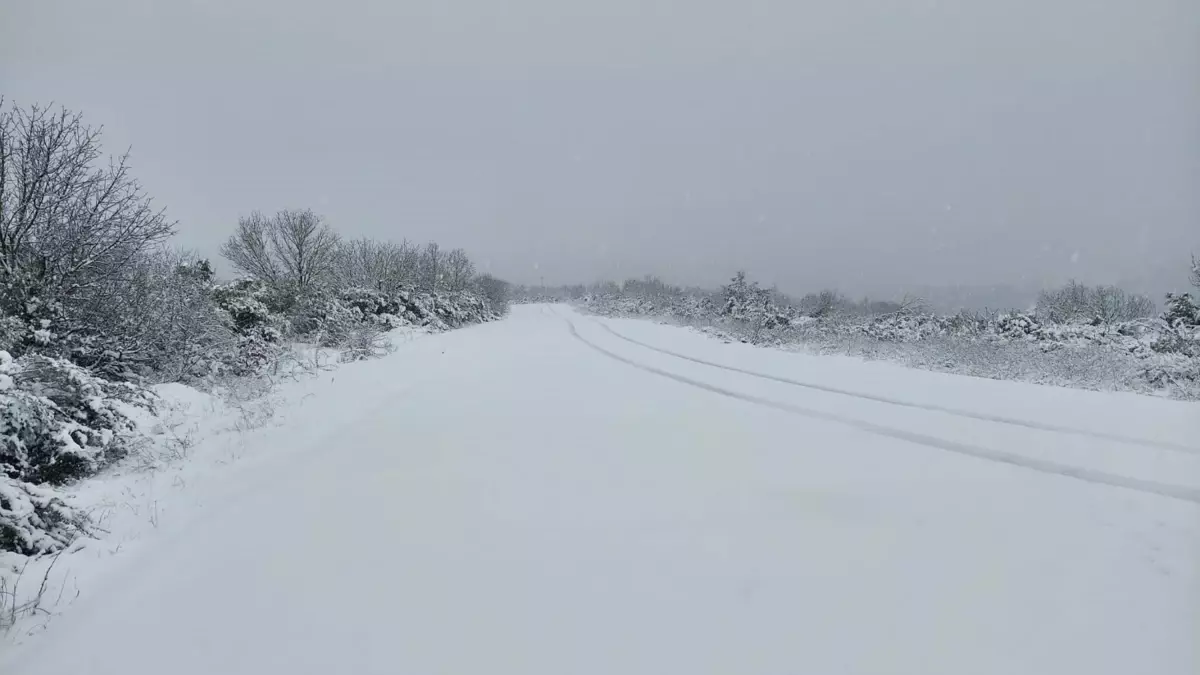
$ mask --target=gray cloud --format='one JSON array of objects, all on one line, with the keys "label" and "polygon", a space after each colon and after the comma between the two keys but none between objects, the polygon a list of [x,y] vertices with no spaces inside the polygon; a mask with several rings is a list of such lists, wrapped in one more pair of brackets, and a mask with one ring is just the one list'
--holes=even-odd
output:
[{"label": "gray cloud", "polygon": [[1200,245],[1200,7],[1190,0],[1097,3],[1092,0],[872,2],[657,0],[462,2],[177,2],[42,0],[8,9],[0,31],[0,78],[5,94],[21,102],[58,100],[106,126],[110,150],[132,144],[137,175],[180,222],[181,242],[211,254],[239,215],[250,210],[311,205],[347,234],[437,241],[466,248],[497,273],[519,281],[581,281],[653,271],[677,282],[715,284],[739,266],[790,291],[832,285],[854,292],[893,293],[924,284],[1052,284],[1073,276],[1158,291],[1184,283],[1187,252]]}]

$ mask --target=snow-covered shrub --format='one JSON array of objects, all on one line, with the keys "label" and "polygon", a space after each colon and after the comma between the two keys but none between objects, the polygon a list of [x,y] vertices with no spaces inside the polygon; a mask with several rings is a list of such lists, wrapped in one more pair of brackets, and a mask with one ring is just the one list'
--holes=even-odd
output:
[{"label": "snow-covered shrub", "polygon": [[377,290],[354,287],[343,291],[340,296],[341,302],[351,308],[361,313],[361,320],[381,331],[388,331],[411,324],[403,316],[406,309],[395,295],[389,295]]},{"label": "snow-covered shrub", "polygon": [[224,315],[212,300],[213,272],[207,261],[185,253],[160,249],[145,252],[132,260],[118,272],[95,284],[93,300],[85,306],[70,308],[61,326],[59,341],[64,350],[49,353],[67,358],[111,379],[157,381],[197,381],[220,372],[226,354],[233,349],[235,335]]},{"label": "snow-covered shrub", "polygon": [[1041,329],[1041,325],[1034,316],[1024,313],[1012,313],[999,316],[994,325],[994,333],[1002,338],[1028,340],[1037,335]]},{"label": "snow-covered shrub", "polygon": [[85,514],[65,503],[52,489],[0,476],[0,552],[7,551],[25,555],[36,555],[57,552],[80,536],[88,534],[88,520]]},{"label": "snow-covered shrub", "polygon": [[479,293],[485,301],[490,312],[496,316],[502,316],[508,313],[510,302],[510,285],[506,282],[488,274],[482,274],[475,280]]},{"label": "snow-covered shrub", "polygon": [[272,326],[272,315],[262,299],[268,292],[264,283],[254,279],[246,278],[215,287],[212,292],[213,299],[219,308],[226,313],[233,328],[239,332],[248,332],[253,329]]},{"label": "snow-covered shrub", "polygon": [[62,302],[55,300],[47,300],[38,295],[34,295],[29,288],[33,283],[15,279],[11,276],[0,292],[0,303],[4,305],[3,333],[4,347],[10,354],[18,357],[28,352],[37,353],[46,352],[64,355],[70,350],[60,340],[61,336],[69,331],[65,309]]},{"label": "snow-covered shrub", "polygon": [[588,311],[609,316],[652,316],[695,327],[720,338],[762,345],[800,345],[817,352],[896,361],[916,367],[988,377],[1089,388],[1164,392],[1180,398],[1200,398],[1196,375],[1200,357],[1200,311],[1189,296],[1169,296],[1162,318],[1121,321],[1098,319],[1056,322],[1031,313],[937,315],[921,311],[912,303],[898,303],[887,314],[863,314],[864,301],[852,309],[834,303],[835,309],[814,313],[802,300],[798,306],[779,300],[739,274],[714,299],[714,294],[692,290],[649,293],[635,285],[632,295],[614,284],[601,284],[581,300]]},{"label": "snow-covered shrub", "polygon": [[[1178,355],[1200,359],[1200,307],[1192,299],[1189,293],[1179,294],[1168,294],[1166,308],[1161,317],[1167,328],[1157,335],[1151,346],[1154,351],[1164,354]],[[1178,372],[1181,376],[1186,375],[1186,370],[1181,372],[1174,369],[1168,369],[1172,372]]]},{"label": "snow-covered shrub", "polygon": [[0,349],[11,354],[20,352],[25,343],[28,327],[25,322],[16,316],[0,315]]},{"label": "snow-covered shrub", "polygon": [[383,346],[382,333],[403,323],[394,316],[399,307],[380,293],[364,289],[351,289],[336,297],[330,296],[310,299],[299,306],[299,314],[292,319],[293,335],[296,339],[325,347],[345,350],[344,356],[351,360],[366,358],[377,353],[371,345]]},{"label": "snow-covered shrub", "polygon": [[499,316],[490,310],[484,300],[479,296],[466,291],[434,295],[433,311],[448,328],[455,328],[470,324],[485,322]]},{"label": "snow-covered shrub", "polygon": [[766,315],[775,313],[769,305],[769,293],[764,289],[760,288],[757,282],[747,281],[745,273],[738,271],[729,284],[722,287],[723,304],[722,313],[731,318],[749,323],[758,323],[763,321]]},{"label": "snow-covered shrub", "polygon": [[1193,300],[1189,292],[1180,294],[1168,294],[1165,309],[1161,318],[1170,326],[1174,327],[1195,328],[1200,327],[1200,304]]},{"label": "snow-covered shrub", "polygon": [[400,304],[394,297],[390,297],[382,292],[370,289],[358,287],[353,287],[345,290],[340,294],[340,300],[348,307],[358,310],[363,317],[389,315],[398,315],[402,312]]},{"label": "snow-covered shrub", "polygon": [[384,330],[375,324],[364,322],[352,329],[339,345],[342,349],[341,360],[346,362],[371,359],[383,356],[394,350],[393,346],[389,341]]},{"label": "snow-covered shrub", "polygon": [[1147,363],[1141,374],[1144,380],[1156,387],[1170,390],[1180,398],[1191,399],[1200,399],[1200,358],[1181,354],[1166,354]]},{"label": "snow-covered shrub", "polygon": [[18,304],[0,290],[0,305],[10,310],[0,322],[0,346],[13,355],[38,354],[67,359],[109,379],[157,381],[191,380],[204,377],[218,369],[219,353],[230,349],[234,337],[209,297],[213,274],[206,261],[159,247],[134,252],[121,265],[79,287],[58,291],[59,297],[51,301],[35,295]]},{"label": "snow-covered shrub", "polygon": [[310,305],[304,322],[305,330],[298,335],[309,339],[321,346],[335,348],[345,346],[353,334],[367,322],[363,312],[356,307],[348,305],[337,299],[328,299]]},{"label": "snow-covered shrub", "polygon": [[437,330],[443,330],[486,321],[499,316],[490,309],[482,298],[470,292],[434,293],[423,293],[407,291],[401,291],[395,296],[401,307],[401,317],[415,325],[425,326]]},{"label": "snow-covered shrub", "polygon": [[236,348],[224,356],[224,366],[234,375],[250,375],[258,372],[278,359],[282,335],[279,327],[282,323],[282,318],[272,314],[262,298],[270,292],[264,283],[252,279],[244,279],[213,288],[212,297],[219,310],[223,313],[228,326],[236,336]]},{"label": "snow-covered shrub", "polygon": [[124,456],[136,427],[125,411],[128,406],[152,407],[152,394],[136,385],[104,380],[65,360],[33,355],[14,360],[5,352],[0,352],[0,470],[10,478],[36,483],[63,484],[95,473],[109,463]]},{"label": "snow-covered shrub", "polygon": [[[469,291],[433,293],[400,290],[393,294],[367,288],[353,287],[338,292],[314,294],[295,304],[293,313],[289,318],[289,336],[299,341],[342,350],[344,359],[355,360],[380,356],[389,350],[390,344],[384,335],[387,331],[406,326],[423,326],[437,331],[490,320],[499,316],[480,295]],[[239,306],[246,318],[245,324],[255,326],[270,322],[267,306],[242,301]]]}]

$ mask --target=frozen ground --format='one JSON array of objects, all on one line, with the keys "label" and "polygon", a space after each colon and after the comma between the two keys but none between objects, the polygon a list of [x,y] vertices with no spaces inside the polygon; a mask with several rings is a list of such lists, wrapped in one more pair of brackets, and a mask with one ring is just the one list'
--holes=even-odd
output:
[{"label": "frozen ground", "polygon": [[[522,306],[510,319],[415,340],[383,360],[348,366],[288,394],[274,425],[220,439],[202,420],[231,418],[218,410],[196,418],[197,456],[227,445],[232,465],[192,469],[185,487],[161,471],[148,484],[167,506],[151,519],[141,507],[105,542],[62,557],[81,593],[45,630],[25,631],[0,659],[4,674],[417,673],[1089,673],[1195,674],[1200,660],[1200,409],[1197,404],[951,376],[841,358],[805,356],[735,345],[650,322],[591,319],[560,306]],[[129,550],[112,555],[118,532]]]}]

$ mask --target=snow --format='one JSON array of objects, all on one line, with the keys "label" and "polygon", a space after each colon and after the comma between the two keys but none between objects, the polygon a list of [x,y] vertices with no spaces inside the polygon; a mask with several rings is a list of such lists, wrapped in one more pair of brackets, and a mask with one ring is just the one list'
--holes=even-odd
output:
[{"label": "snow", "polygon": [[0,660],[5,675],[73,673],[623,673],[1196,673],[1200,662],[1193,640],[1200,631],[1200,418],[1196,404],[1122,394],[1080,391],[904,369],[893,365],[725,344],[690,331],[648,322],[586,318],[561,305],[515,307],[511,319],[409,341],[384,359],[354,364],[280,388],[270,425],[231,433],[238,411],[183,387],[159,390],[197,440],[186,461],[152,472],[109,477],[80,487],[79,501],[123,487],[142,516],[115,516],[107,539],[60,558],[80,596],[40,631],[24,628]]}]

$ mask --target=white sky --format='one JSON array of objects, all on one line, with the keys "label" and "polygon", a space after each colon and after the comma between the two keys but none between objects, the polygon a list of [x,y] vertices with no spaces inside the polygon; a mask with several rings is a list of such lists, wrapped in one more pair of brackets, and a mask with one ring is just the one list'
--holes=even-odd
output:
[{"label": "white sky", "polygon": [[428,240],[466,248],[494,272],[516,281],[574,282],[655,272],[679,283],[717,284],[738,268],[798,293],[821,286],[884,294],[923,284],[1052,284],[1072,276],[1159,291],[1184,284],[1188,252],[1200,252],[1200,4],[1192,0],[862,0],[716,0],[300,1],[9,0],[0,11],[0,92],[18,103],[59,101],[104,126],[110,151],[132,144],[137,175],[180,225],[180,242],[213,255],[240,213],[310,205],[345,234]]}]

